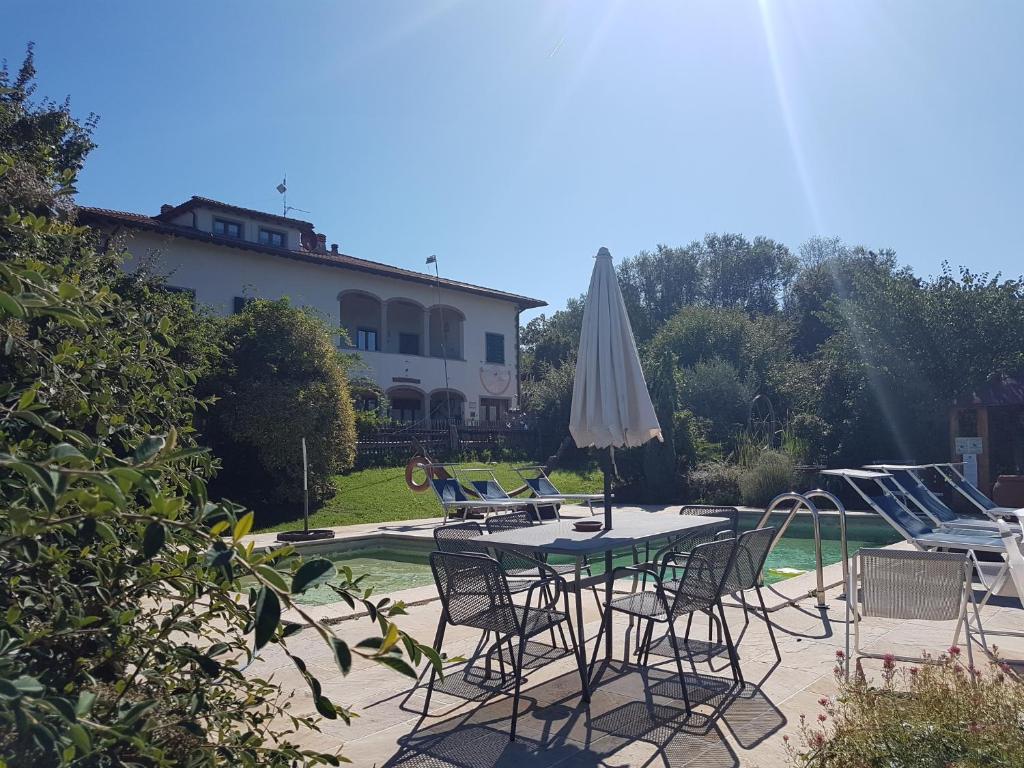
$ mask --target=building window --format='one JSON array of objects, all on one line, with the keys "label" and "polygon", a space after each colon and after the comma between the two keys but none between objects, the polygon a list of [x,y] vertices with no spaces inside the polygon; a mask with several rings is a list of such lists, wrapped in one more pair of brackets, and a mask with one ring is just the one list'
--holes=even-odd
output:
[{"label": "building window", "polygon": [[213,218],[213,233],[220,236],[238,239],[242,239],[242,227],[241,223],[224,219]]},{"label": "building window", "polygon": [[480,398],[480,422],[495,423],[504,421],[508,413],[509,407],[509,401],[506,399],[492,398]]},{"label": "building window", "polygon": [[252,297],[247,297],[235,296],[233,299],[233,313],[238,314],[242,312],[248,304],[254,300]]},{"label": "building window", "polygon": [[409,398],[393,398],[391,401],[391,418],[396,421],[403,422],[414,422],[420,420],[421,406],[421,401]]},{"label": "building window", "polygon": [[498,364],[505,365],[505,342],[503,334],[491,333],[485,333],[485,359],[487,363]]},{"label": "building window", "polygon": [[399,354],[416,355],[420,355],[420,338],[418,334],[410,333],[398,333]]},{"label": "building window", "polygon": [[377,351],[377,330],[368,328],[358,328],[356,335],[356,348],[360,350],[369,351]]},{"label": "building window", "polygon": [[262,228],[259,228],[259,243],[273,247],[284,248],[286,243],[286,236],[284,232]]}]

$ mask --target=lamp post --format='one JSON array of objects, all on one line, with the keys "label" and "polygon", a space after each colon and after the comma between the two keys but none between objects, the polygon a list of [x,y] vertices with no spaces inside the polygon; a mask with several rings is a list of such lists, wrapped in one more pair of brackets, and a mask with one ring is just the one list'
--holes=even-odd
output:
[{"label": "lamp post", "polygon": [[427,265],[433,264],[435,271],[435,284],[440,324],[440,335],[441,354],[443,362],[443,367],[445,387],[446,407],[446,413],[450,428],[452,418],[450,394],[446,349],[446,335],[443,314],[443,306],[441,303],[441,291],[438,264],[436,255],[431,255],[426,260]]}]

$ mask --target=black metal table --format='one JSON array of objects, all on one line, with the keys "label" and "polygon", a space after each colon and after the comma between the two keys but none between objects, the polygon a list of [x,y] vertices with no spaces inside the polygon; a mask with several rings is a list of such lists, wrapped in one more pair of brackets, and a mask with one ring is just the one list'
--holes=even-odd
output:
[{"label": "black metal table", "polygon": [[[617,550],[628,549],[662,539],[670,539],[682,534],[716,526],[729,521],[725,518],[691,516],[665,512],[661,513],[626,513],[615,516],[613,530],[576,531],[570,521],[551,522],[484,536],[480,541],[497,550],[507,550],[573,557],[575,562],[573,585],[576,596],[577,651],[582,662],[586,664],[582,593],[585,587],[604,581],[606,602],[611,601],[613,586],[612,570],[606,566],[606,573],[582,579],[582,572],[584,557],[609,554]],[[605,645],[605,659],[611,659],[611,625],[609,621]],[[584,698],[589,700],[589,690],[583,690]]]}]

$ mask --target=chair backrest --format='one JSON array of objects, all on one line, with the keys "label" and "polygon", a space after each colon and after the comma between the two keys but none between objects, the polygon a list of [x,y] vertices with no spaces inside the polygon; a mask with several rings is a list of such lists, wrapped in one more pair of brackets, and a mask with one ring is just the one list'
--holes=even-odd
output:
[{"label": "chair backrest", "polygon": [[934,495],[911,470],[890,469],[889,471],[895,481],[903,490],[909,496],[930,516],[940,522],[955,522],[959,516]]},{"label": "chair backrest", "polygon": [[[729,519],[728,528],[735,534],[738,529],[738,516],[739,512],[736,507],[728,506],[704,505],[687,505],[680,508],[680,515],[685,515],[711,517],[723,517]],[[725,530],[725,523],[719,529],[720,530]]]},{"label": "chair backrest", "polygon": [[461,486],[460,482],[455,478],[447,477],[449,478],[435,478],[431,480],[431,485],[442,504],[449,502],[456,502],[469,501]]},{"label": "chair backrest", "polygon": [[721,534],[728,533],[735,537],[737,532],[738,520],[738,511],[735,507],[713,506],[685,506],[680,509],[680,515],[688,515],[706,517],[725,517],[727,521],[719,524],[693,531],[683,533],[675,537],[671,543],[672,550],[678,553],[684,553],[692,551],[697,546],[717,540]]},{"label": "chair backrest", "polygon": [[758,583],[778,528],[769,526],[744,532],[738,537],[734,561],[724,591],[728,593],[754,588]]},{"label": "chair backrest", "polygon": [[971,483],[952,465],[936,465],[936,468],[946,481],[953,485],[961,494],[967,497],[982,509],[989,510],[994,509],[997,505],[988,497],[982,493]]},{"label": "chair backrest", "polygon": [[912,620],[952,620],[961,615],[967,582],[967,555],[959,553],[872,548],[860,550],[856,555],[856,568],[861,577],[860,593],[861,615]]},{"label": "chair backrest", "polygon": [[470,481],[470,485],[480,496],[483,499],[494,501],[508,501],[510,498],[505,490],[497,481],[493,480],[476,480]]},{"label": "chair backrest", "polygon": [[737,540],[733,538],[722,538],[718,540],[698,545],[690,552],[670,610],[675,614],[704,609],[713,606],[723,593],[726,580],[729,575],[736,551]]},{"label": "chair backrest", "polygon": [[865,497],[879,513],[888,519],[891,524],[898,528],[905,537],[911,539],[933,532],[934,528],[925,524],[910,512],[906,508],[897,498],[891,495],[880,493],[876,495],[869,495]]},{"label": "chair backrest", "polygon": [[526,483],[535,495],[543,497],[557,497],[562,495],[546,475],[542,475],[534,478],[524,478]]},{"label": "chair backrest", "polygon": [[433,533],[437,550],[445,552],[481,552],[484,548],[479,540],[483,535],[483,528],[474,520],[441,526],[434,529]]},{"label": "chair backrest", "polygon": [[496,533],[530,527],[536,522],[536,518],[532,509],[527,508],[518,511],[491,516],[485,521],[487,532],[491,534]]},{"label": "chair backrest", "polygon": [[430,556],[430,563],[447,623],[455,625],[463,625],[517,635],[520,630],[505,575],[497,561],[481,554],[434,552]]},{"label": "chair backrest", "polygon": [[[533,509],[525,509],[514,512],[490,516],[486,521],[487,532],[491,534],[521,529],[531,527],[535,522]],[[535,576],[539,578],[540,570],[537,563],[544,558],[535,558],[529,553],[502,549],[497,552],[497,558],[503,569],[508,572],[536,571]]]},{"label": "chair backrest", "polygon": [[[1010,576],[1018,594],[1022,607],[1024,607],[1024,546],[1012,529],[1004,520],[998,521],[998,527],[1006,553],[1006,561]],[[1024,513],[1018,512],[1016,516],[1020,524],[1020,530],[1024,531]]]}]

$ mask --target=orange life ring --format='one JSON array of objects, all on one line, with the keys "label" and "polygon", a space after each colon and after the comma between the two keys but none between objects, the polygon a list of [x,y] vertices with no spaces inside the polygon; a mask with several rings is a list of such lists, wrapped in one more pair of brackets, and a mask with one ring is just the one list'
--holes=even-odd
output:
[{"label": "orange life ring", "polygon": [[[431,471],[429,470],[430,463],[425,457],[413,457],[407,464],[405,471],[405,479],[408,486],[413,492],[418,493],[424,492],[430,488]],[[414,472],[418,469],[422,469],[426,475],[425,480],[421,483],[414,482]]]}]

